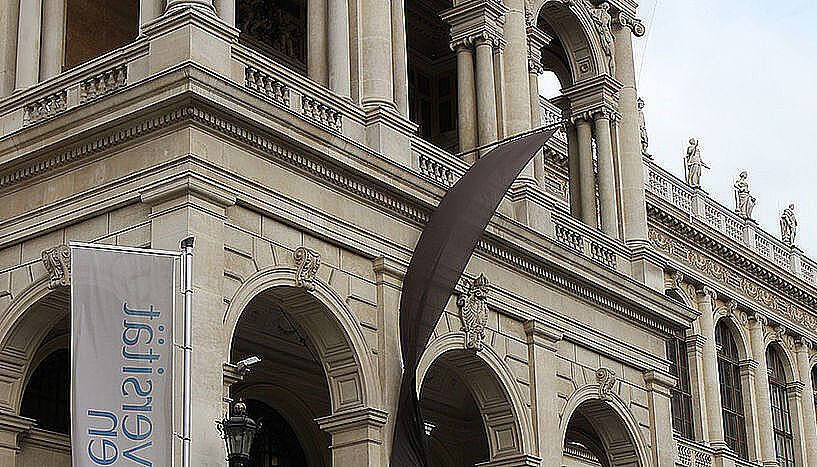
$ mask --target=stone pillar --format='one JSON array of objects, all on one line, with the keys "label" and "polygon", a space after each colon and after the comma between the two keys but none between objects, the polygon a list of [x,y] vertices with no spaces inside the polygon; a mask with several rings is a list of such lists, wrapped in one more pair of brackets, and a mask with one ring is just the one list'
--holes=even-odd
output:
[{"label": "stone pillar", "polygon": [[562,446],[552,435],[559,422],[559,403],[556,370],[556,354],[559,342],[563,337],[561,332],[539,321],[529,320],[524,325],[527,343],[529,363],[531,407],[533,427],[536,442],[535,453],[541,458],[542,466],[561,465],[562,455]]},{"label": "stone pillar", "polygon": [[[795,458],[795,465],[812,465],[807,463],[806,455],[807,447],[804,440],[805,434],[803,431],[803,391],[805,387],[804,383],[800,381],[795,380],[787,382],[786,389],[786,393],[787,401],[789,405],[791,430],[793,437],[794,452]],[[811,392],[811,387],[808,391]]]},{"label": "stone pillar", "polygon": [[380,467],[388,464],[388,460],[382,458],[383,452],[382,448],[383,440],[382,432],[387,418],[387,413],[381,410],[373,408],[358,408],[337,413],[315,420],[321,429],[331,434],[331,461],[333,466]]},{"label": "stone pillar", "polygon": [[338,0],[307,0],[307,76],[313,81],[326,86],[328,85],[327,46],[327,1],[331,3]]},{"label": "stone pillar", "polygon": [[590,122],[585,117],[581,117],[576,120],[576,126],[578,143],[579,175],[581,206],[581,218],[584,223],[593,228],[597,228],[597,211],[596,206],[595,183],[592,148],[592,134]]},{"label": "stone pillar", "polygon": [[20,2],[19,16],[17,32],[16,78],[15,85],[15,90],[24,90],[39,83],[39,69],[41,46],[42,0],[28,0]]},{"label": "stone pillar", "polygon": [[390,2],[379,0],[361,0],[361,13],[360,50],[362,55],[361,72],[361,102],[364,107],[383,106],[394,108],[394,98],[393,73],[391,64],[393,60],[391,39],[392,35],[391,8]]},{"label": "stone pillar", "polygon": [[[459,151],[462,152],[471,150],[477,147],[477,115],[474,70],[474,55],[467,41],[461,41],[451,46],[456,51],[457,59],[457,66],[458,118]],[[478,155],[475,151],[464,155],[465,160],[471,162],[475,161]]]},{"label": "stone pillar", "polygon": [[653,463],[654,467],[675,467],[677,450],[673,435],[672,424],[671,396],[670,389],[677,385],[677,380],[669,374],[653,370],[645,373],[644,378],[648,394],[648,402],[650,417],[650,428]]},{"label": "stone pillar", "polygon": [[765,318],[756,314],[749,318],[750,339],[753,358],[757,363],[755,370],[756,405],[758,424],[757,428],[760,440],[760,458],[764,466],[777,466],[776,453],[773,438],[773,430],[770,400],[770,394],[764,336],[764,330]]},{"label": "stone pillar", "polygon": [[801,436],[804,440],[805,451],[804,456],[807,461],[805,465],[812,466],[817,466],[817,421],[815,413],[815,403],[811,367],[809,359],[809,351],[810,343],[805,339],[801,338],[797,344],[796,350],[799,378],[804,385],[802,399],[802,415],[803,423]]},{"label": "stone pillar", "polygon": [[216,12],[220,19],[232,27],[236,27],[237,10],[236,3],[239,0],[213,0],[214,5]]},{"label": "stone pillar", "polygon": [[648,241],[645,195],[644,173],[641,149],[635,73],[633,59],[632,35],[634,30],[637,36],[643,35],[643,27],[638,22],[628,19],[622,15],[619,19],[619,26],[615,31],[615,77],[622,85],[619,94],[619,111],[621,118],[618,131],[621,169],[621,184],[624,213],[623,211],[624,235],[626,241],[644,244]]},{"label": "stone pillar", "polygon": [[[224,378],[223,365],[227,343],[233,338],[223,331],[224,305],[223,278],[225,266],[224,250],[226,209],[235,203],[235,199],[230,193],[194,177],[186,176],[161,184],[146,187],[140,194],[142,202],[151,207],[151,248],[178,251],[181,239],[191,236],[195,238],[192,269],[194,318],[192,322],[192,377],[194,382],[191,393],[192,407],[191,441],[193,446],[191,464],[197,466],[223,465],[224,443],[214,428],[214,421],[222,418]],[[173,404],[179,408],[182,404],[181,379],[178,378]],[[181,298],[176,305],[176,323],[180,326],[183,306]],[[175,364],[181,366],[182,350],[176,349]],[[176,463],[180,460],[181,449],[178,440],[176,446]],[[182,155],[191,150],[189,146],[178,150]],[[181,431],[181,426],[177,425],[176,430]]]},{"label": "stone pillar", "polygon": [[618,238],[618,204],[615,179],[615,172],[613,161],[612,143],[610,121],[611,114],[609,110],[604,109],[593,114],[596,137],[596,141],[598,164],[598,177],[600,208],[601,228],[606,234],[613,238]]},{"label": "stone pillar", "polygon": [[[139,12],[140,18],[140,35],[141,33],[141,28],[145,25],[163,15],[164,11],[164,0],[140,0]],[[233,1],[231,0],[223,0],[226,1]]]},{"label": "stone pillar", "polygon": [[12,414],[0,413],[0,466],[4,466],[13,467],[17,465],[17,454],[20,448],[19,441],[20,435],[28,431],[36,425],[35,420]]},{"label": "stone pillar", "polygon": [[40,65],[40,79],[43,81],[56,76],[62,72],[64,53],[65,27],[65,0],[43,0],[43,22],[41,56]]},{"label": "stone pillar", "polygon": [[[381,256],[374,261],[373,266],[377,288],[377,317],[378,339],[378,368],[383,394],[383,406],[389,413],[396,414],[398,409],[399,395],[402,373],[402,359],[399,334],[399,322],[397,311],[400,306],[402,283],[405,273],[405,267],[394,261]],[[388,418],[384,430],[383,438],[384,444],[384,455],[386,460],[390,459],[395,423],[395,416]]]},{"label": "stone pillar", "polygon": [[4,44],[0,49],[0,98],[4,97],[12,93],[15,88],[15,80],[17,41],[18,33],[17,29],[18,23],[18,17],[20,4],[19,0],[0,0],[0,44]]},{"label": "stone pillar", "polygon": [[167,5],[165,11],[167,13],[182,9],[190,8],[199,9],[215,15],[215,9],[213,5],[213,0],[167,0]]},{"label": "stone pillar", "polygon": [[566,130],[568,145],[568,186],[569,192],[570,212],[573,217],[577,219],[581,219],[582,213],[581,186],[579,143],[577,128],[572,122],[566,125]]},{"label": "stone pillar", "polygon": [[[705,400],[705,394],[706,390],[703,351],[706,339],[700,335],[690,335],[686,337],[687,358],[688,356],[690,385],[692,400],[694,438],[698,440],[704,440],[708,438],[708,427],[709,419],[707,415],[707,408]],[[712,423],[718,423],[718,420],[713,420]]]},{"label": "stone pillar", "polygon": [[493,62],[493,47],[491,41],[483,36],[475,40],[476,56],[476,96],[478,120],[478,137],[480,146],[491,143],[497,140],[497,114]]},{"label": "stone pillar", "polygon": [[714,300],[718,297],[715,291],[705,286],[697,294],[697,307],[701,315],[699,319],[701,332],[704,339],[703,351],[703,365],[706,411],[706,417],[708,421],[708,440],[713,448],[725,448],[724,435],[722,420],[722,409],[715,337],[714,308]]},{"label": "stone pillar", "polygon": [[[528,69],[528,45],[525,15],[525,0],[504,0],[503,4],[507,7],[504,23],[503,73],[505,81],[502,94],[504,105],[503,121],[507,132],[503,137],[513,136],[531,129],[531,112],[530,91]],[[534,171],[534,162],[530,161],[519,175],[519,182],[530,184],[535,184]]]},{"label": "stone pillar", "polygon": [[328,32],[328,83],[329,89],[346,98],[351,98],[350,46],[349,37],[349,9],[347,0],[328,0],[327,28]]},{"label": "stone pillar", "polygon": [[404,0],[391,0],[392,38],[393,60],[392,66],[394,75],[394,99],[395,105],[399,114],[407,120],[409,116],[408,85],[407,42],[405,24],[405,4]]}]

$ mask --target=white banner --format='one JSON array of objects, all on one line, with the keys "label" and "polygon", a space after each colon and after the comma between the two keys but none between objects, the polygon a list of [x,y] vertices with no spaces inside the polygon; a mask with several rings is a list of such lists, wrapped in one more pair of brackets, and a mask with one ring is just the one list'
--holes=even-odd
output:
[{"label": "white banner", "polygon": [[71,382],[72,458],[74,467],[121,466],[172,466],[173,424],[172,414],[173,354],[173,322],[175,295],[175,262],[180,253],[71,243],[71,318],[72,364]]}]

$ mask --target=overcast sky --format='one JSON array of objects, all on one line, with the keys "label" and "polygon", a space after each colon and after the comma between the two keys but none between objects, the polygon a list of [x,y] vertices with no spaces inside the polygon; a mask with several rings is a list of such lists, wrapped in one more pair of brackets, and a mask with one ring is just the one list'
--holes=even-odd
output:
[{"label": "overcast sky", "polygon": [[712,168],[703,172],[702,186],[711,196],[729,208],[735,208],[732,186],[740,171],[748,170],[750,190],[757,200],[753,216],[765,230],[779,238],[779,213],[792,201],[800,227],[796,243],[812,258],[817,259],[817,100],[817,32],[813,23],[817,17],[817,0],[641,0],[638,13],[647,26],[648,35],[634,41],[639,94],[646,102],[645,113],[650,140],[649,149],[660,166],[683,178],[682,154],[690,137],[699,138],[703,159]]}]

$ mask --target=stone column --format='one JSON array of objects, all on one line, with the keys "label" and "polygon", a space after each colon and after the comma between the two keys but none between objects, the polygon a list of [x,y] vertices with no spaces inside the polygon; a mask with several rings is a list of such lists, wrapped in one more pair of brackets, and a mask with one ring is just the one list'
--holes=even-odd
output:
[{"label": "stone column", "polygon": [[64,53],[65,27],[65,0],[43,0],[43,22],[41,56],[40,65],[40,77],[43,81],[58,75],[62,72]]},{"label": "stone column", "polygon": [[803,437],[806,450],[804,454],[807,466],[817,466],[817,421],[815,413],[815,402],[812,377],[811,366],[809,359],[809,351],[810,343],[802,337],[797,344],[796,350],[799,378],[804,385],[802,399],[802,414],[803,424],[801,437]]},{"label": "stone column", "polygon": [[[503,73],[505,81],[503,89],[504,112],[503,119],[507,133],[504,137],[512,136],[531,129],[531,112],[530,91],[528,71],[528,47],[524,0],[504,0],[503,4],[508,8],[505,14],[504,25]],[[534,162],[530,161],[520,174],[519,181],[530,184],[535,184],[534,170]]]},{"label": "stone column", "polygon": [[349,37],[349,9],[347,0],[328,0],[327,28],[328,32],[328,83],[329,89],[346,98],[351,98],[350,46]]},{"label": "stone column", "polygon": [[204,10],[212,14],[216,13],[213,4],[213,0],[167,0],[167,4],[165,12],[169,12],[186,8],[192,8]]},{"label": "stone column", "polygon": [[476,56],[476,96],[478,120],[478,137],[480,146],[497,141],[497,114],[493,62],[493,47],[491,41],[483,36],[475,40]]},{"label": "stone column", "polygon": [[320,428],[331,435],[331,461],[333,466],[381,467],[388,464],[388,459],[382,459],[383,427],[387,419],[387,413],[381,410],[373,408],[359,408],[336,413],[316,420]]},{"label": "stone column", "polygon": [[338,0],[307,0],[307,76],[313,81],[326,86],[328,85],[327,46],[327,2],[335,2]]},{"label": "stone column", "polygon": [[239,0],[213,0],[214,5],[216,12],[220,19],[229,25],[229,26],[236,27],[236,2]]},{"label": "stone column", "polygon": [[757,363],[755,370],[756,399],[755,403],[758,423],[757,428],[760,440],[760,458],[764,465],[773,466],[777,465],[775,448],[773,438],[773,430],[770,400],[770,394],[764,336],[764,330],[765,318],[756,314],[749,318],[750,339],[753,358]]},{"label": "stone column", "polygon": [[39,71],[41,39],[42,9],[42,0],[29,0],[20,2],[17,43],[15,90],[23,90],[35,85],[39,82]]},{"label": "stone column", "polygon": [[[786,393],[787,401],[789,405],[791,430],[793,437],[794,452],[795,458],[795,465],[812,465],[807,463],[807,447],[805,443],[803,428],[803,394],[805,386],[803,382],[795,380],[787,382],[786,389]],[[811,392],[811,388],[807,389]]]},{"label": "stone column", "polygon": [[[709,420],[707,416],[705,397],[706,390],[703,354],[703,349],[706,339],[700,335],[689,335],[686,338],[687,358],[688,356],[690,385],[692,401],[694,437],[698,440],[703,440],[708,438],[708,426]],[[713,423],[718,423],[720,420],[713,420]]]},{"label": "stone column", "polygon": [[573,217],[580,220],[582,215],[581,186],[579,155],[579,146],[577,128],[572,122],[566,125],[566,130],[568,145],[568,184],[570,208],[570,212]]},{"label": "stone column", "polygon": [[405,27],[405,4],[404,0],[391,0],[393,64],[392,62],[394,77],[394,100],[398,113],[405,118],[409,118],[408,86],[406,30]]},{"label": "stone column", "polygon": [[[140,35],[141,33],[141,28],[145,25],[159,17],[164,13],[164,0],[140,0],[139,12],[140,18]],[[231,0],[222,0],[225,1],[233,1]]]},{"label": "stone column", "polygon": [[615,32],[615,77],[622,85],[619,94],[619,111],[621,118],[619,125],[619,138],[621,173],[621,183],[624,212],[624,234],[626,242],[647,243],[647,225],[643,166],[641,149],[635,73],[633,59],[632,35],[633,29],[638,37],[645,31],[639,23],[621,16]]},{"label": "stone column", "polygon": [[601,228],[606,234],[613,238],[618,238],[618,204],[615,179],[615,171],[613,163],[612,140],[611,136],[610,121],[611,114],[609,110],[604,109],[593,114],[596,137],[596,141],[598,164],[598,177],[600,208]]},{"label": "stone column", "polygon": [[576,120],[576,125],[578,144],[578,158],[581,207],[581,218],[584,223],[593,228],[597,228],[597,211],[596,206],[595,183],[592,148],[592,134],[590,122],[585,117],[581,117]]},{"label": "stone column", "polygon": [[705,339],[702,351],[706,410],[706,417],[708,421],[708,440],[713,448],[725,448],[722,418],[722,409],[715,337],[714,308],[714,301],[717,297],[716,292],[705,285],[697,294],[697,307],[701,315],[699,319],[702,337]]},{"label": "stone column", "polygon": [[19,8],[20,4],[19,0],[0,0],[0,44],[4,44],[0,49],[0,98],[4,97],[12,93],[15,88],[15,79],[17,42],[18,30],[17,32]]},{"label": "stone column", "polygon": [[394,98],[393,73],[391,64],[393,60],[391,39],[392,35],[391,10],[390,2],[379,0],[361,0],[361,13],[360,50],[362,55],[361,72],[361,102],[364,107],[375,106],[386,106],[394,109]]},{"label": "stone column", "polygon": [[529,320],[524,325],[527,343],[529,364],[531,408],[534,434],[536,442],[535,453],[541,458],[542,466],[561,465],[562,455],[562,446],[550,436],[559,422],[559,404],[556,371],[556,354],[559,342],[563,337],[561,332],[539,321]]},{"label": "stone column", "polygon": [[671,396],[670,389],[677,385],[677,380],[670,375],[657,371],[649,371],[644,374],[644,378],[648,393],[648,402],[650,417],[651,444],[653,459],[653,465],[657,467],[675,467],[676,463],[677,448],[673,436],[672,423]]},{"label": "stone column", "polygon": [[[461,41],[451,46],[456,50],[457,60],[457,66],[458,118],[459,151],[462,152],[471,150],[477,147],[477,115],[474,70],[474,55],[467,41]],[[465,160],[471,162],[475,161],[478,155],[475,151],[464,155]]]}]

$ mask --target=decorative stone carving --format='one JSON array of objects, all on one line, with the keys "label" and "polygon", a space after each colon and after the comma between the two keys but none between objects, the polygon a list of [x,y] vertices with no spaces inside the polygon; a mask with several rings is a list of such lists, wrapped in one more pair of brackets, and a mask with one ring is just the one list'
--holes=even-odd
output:
[{"label": "decorative stone carving", "polygon": [[45,268],[49,275],[50,279],[48,288],[53,290],[59,287],[65,287],[70,285],[70,250],[68,246],[63,244],[42,252],[42,260]]},{"label": "decorative stone carving", "polygon": [[702,168],[710,169],[702,160],[699,145],[699,141],[694,138],[690,138],[689,143],[684,160],[685,175],[687,184],[693,187],[701,187],[701,182],[700,184]]},{"label": "decorative stone carving", "polygon": [[630,16],[622,11],[617,17],[617,21],[620,26],[629,28],[636,37],[642,37],[646,32],[646,28],[643,23],[641,19]]},{"label": "decorative stone carving", "polygon": [[537,27],[532,25],[527,27],[528,51],[528,60],[529,72],[538,75],[544,73],[544,68],[542,62],[541,50],[546,46],[554,39]]},{"label": "decorative stone carving", "polygon": [[751,195],[747,181],[748,173],[747,171],[742,171],[739,176],[734,185],[735,203],[736,203],[735,212],[742,217],[746,219],[751,219],[752,211],[756,202],[756,198]]},{"label": "decorative stone carving", "polygon": [[305,70],[306,64],[306,11],[299,2],[291,0],[248,0],[238,17],[238,28],[242,33],[242,40],[250,42],[256,47],[292,65],[297,69]]},{"label": "decorative stone carving", "polygon": [[64,90],[48,95],[26,105],[24,109],[23,120],[23,126],[35,124],[57,115],[67,110],[67,91]]},{"label": "decorative stone carving", "polygon": [[296,278],[296,286],[304,288],[309,291],[315,290],[315,286],[314,282],[319,268],[321,264],[321,259],[319,254],[315,251],[305,247],[298,247],[294,253],[294,259],[297,267]]},{"label": "decorative stone carving", "polygon": [[588,0],[584,0],[588,12],[594,24],[603,51],[608,60],[608,68],[611,76],[615,76],[614,51],[614,37],[611,30],[612,17],[609,12],[611,6],[606,2],[602,2],[598,7],[594,7]]},{"label": "decorative stone carving", "polygon": [[646,124],[645,116],[643,110],[645,106],[645,103],[643,99],[639,97],[637,101],[637,105],[639,118],[639,124],[641,143],[642,151],[642,155],[651,159],[654,157],[648,153],[648,146],[649,142],[647,129]]},{"label": "decorative stone carving", "polygon": [[615,372],[607,368],[602,367],[596,370],[596,378],[598,385],[599,398],[606,400],[609,399],[611,393],[617,379]]},{"label": "decorative stone carving", "polygon": [[463,280],[465,293],[461,294],[457,300],[457,304],[460,309],[460,317],[462,324],[462,330],[466,335],[465,342],[466,348],[473,349],[478,351],[482,349],[485,338],[485,327],[487,323],[488,315],[488,308],[486,301],[488,292],[489,282],[483,273],[478,278],[471,282],[466,279]]},{"label": "decorative stone carving", "polygon": [[488,41],[493,47],[500,48],[504,47],[504,18],[507,8],[499,0],[481,0],[462,3],[440,13],[439,16],[443,21],[451,26],[450,33],[450,48],[455,51],[458,47],[470,47],[479,41]]},{"label": "decorative stone carving", "polygon": [[794,204],[790,204],[783,212],[780,219],[781,239],[784,243],[790,246],[794,246],[798,228],[797,220],[794,214]]},{"label": "decorative stone carving", "polygon": [[127,64],[122,64],[110,69],[89,78],[80,83],[79,90],[79,103],[82,104],[112,93],[125,86],[127,79]]}]

